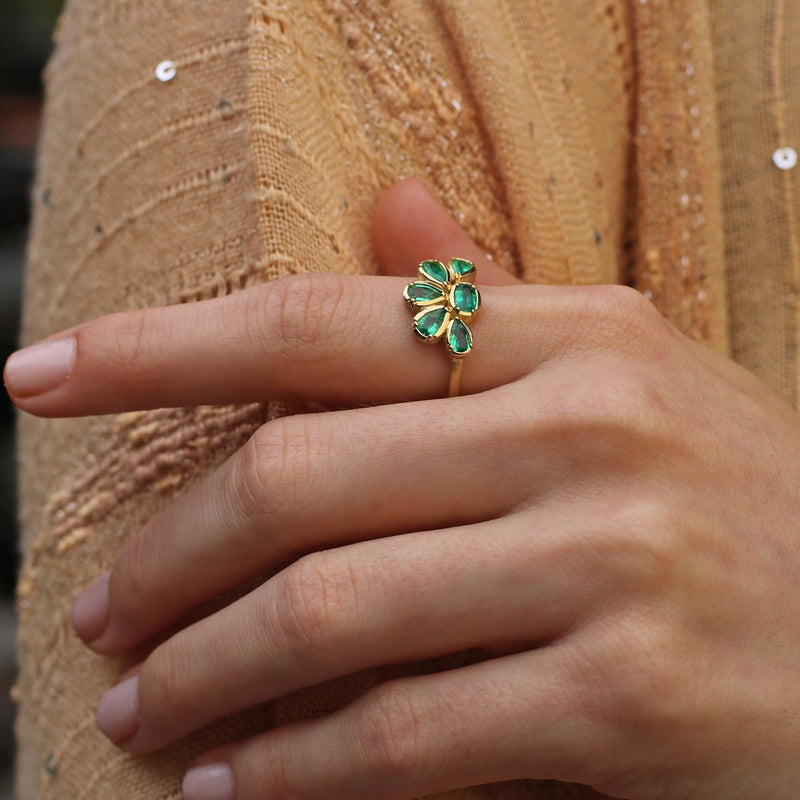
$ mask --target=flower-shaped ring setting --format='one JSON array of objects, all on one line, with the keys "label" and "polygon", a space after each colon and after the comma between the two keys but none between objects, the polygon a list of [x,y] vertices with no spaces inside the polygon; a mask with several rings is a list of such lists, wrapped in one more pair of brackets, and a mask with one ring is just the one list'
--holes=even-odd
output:
[{"label": "flower-shaped ring setting", "polygon": [[407,304],[416,312],[412,323],[415,334],[425,342],[436,342],[444,337],[447,350],[451,358],[451,375],[448,396],[456,396],[459,390],[462,359],[472,351],[474,343],[473,334],[467,322],[477,314],[481,304],[480,293],[474,284],[476,271],[473,262],[460,258],[452,258],[447,265],[437,260],[424,260],[418,266],[418,279],[406,286],[403,291],[403,296]]}]

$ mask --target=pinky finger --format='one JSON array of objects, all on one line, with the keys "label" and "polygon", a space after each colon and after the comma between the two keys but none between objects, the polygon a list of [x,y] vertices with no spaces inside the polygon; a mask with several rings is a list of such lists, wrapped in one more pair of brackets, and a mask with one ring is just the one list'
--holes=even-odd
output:
[{"label": "pinky finger", "polygon": [[602,763],[608,768],[616,738],[584,707],[575,669],[563,643],[478,663],[455,670],[394,680],[372,689],[350,705],[326,717],[293,723],[208,752],[198,759],[183,781],[184,800],[376,800],[410,800],[464,787],[522,778],[588,783],[587,765]]}]

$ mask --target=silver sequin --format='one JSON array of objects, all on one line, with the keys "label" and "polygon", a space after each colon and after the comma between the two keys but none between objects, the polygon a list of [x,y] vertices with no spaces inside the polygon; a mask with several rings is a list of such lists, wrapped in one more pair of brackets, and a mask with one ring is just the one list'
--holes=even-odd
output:
[{"label": "silver sequin", "polygon": [[170,60],[165,60],[158,64],[155,70],[156,77],[163,82],[171,81],[176,75],[177,71],[174,62]]},{"label": "silver sequin", "polygon": [[779,169],[786,170],[794,169],[798,162],[798,154],[796,150],[790,147],[784,147],[775,151],[773,155],[773,162]]}]

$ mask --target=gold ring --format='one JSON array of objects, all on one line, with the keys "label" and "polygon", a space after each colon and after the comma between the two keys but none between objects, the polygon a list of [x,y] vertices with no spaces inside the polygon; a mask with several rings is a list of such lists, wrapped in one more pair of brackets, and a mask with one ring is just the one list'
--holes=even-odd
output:
[{"label": "gold ring", "polygon": [[416,312],[412,322],[414,333],[425,342],[438,342],[444,335],[446,347],[451,359],[451,370],[448,397],[458,396],[463,358],[473,350],[473,334],[466,322],[475,316],[481,305],[480,293],[474,285],[476,271],[473,263],[464,259],[452,258],[447,266],[438,260],[424,260],[418,266],[419,278],[404,288],[403,296],[407,304]]}]

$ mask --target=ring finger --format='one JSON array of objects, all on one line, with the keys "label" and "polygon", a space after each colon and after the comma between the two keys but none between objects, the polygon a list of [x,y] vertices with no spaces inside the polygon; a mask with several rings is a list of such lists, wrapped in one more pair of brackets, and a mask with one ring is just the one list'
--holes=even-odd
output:
[{"label": "ring finger", "polygon": [[563,557],[574,545],[553,533],[565,525],[563,514],[531,514],[530,523],[522,524],[514,516],[491,522],[369,541],[307,555],[229,606],[181,630],[153,651],[136,675],[121,684],[101,701],[97,718],[106,734],[136,754],[156,750],[220,717],[333,678],[383,664],[402,663],[478,647],[512,649],[559,636],[579,618],[595,593],[599,578],[585,559]]}]

